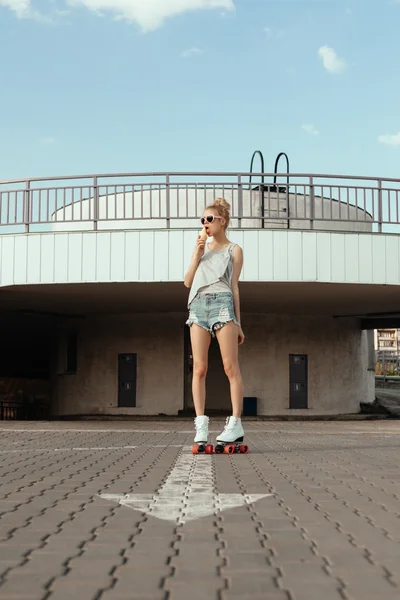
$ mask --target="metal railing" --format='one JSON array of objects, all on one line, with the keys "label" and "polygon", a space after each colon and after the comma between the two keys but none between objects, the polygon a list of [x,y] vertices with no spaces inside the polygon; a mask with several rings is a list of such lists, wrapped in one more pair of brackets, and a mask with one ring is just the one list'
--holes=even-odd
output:
[{"label": "metal railing", "polygon": [[0,181],[0,233],[80,229],[198,227],[198,220],[206,206],[218,196],[224,196],[231,205],[232,228],[280,228],[359,231],[400,233],[400,179],[320,174],[276,173],[179,173],[124,173],[69,176]]},{"label": "metal railing", "polygon": [[11,401],[7,400],[5,401],[0,401],[0,421],[5,420],[27,420],[31,421],[38,420],[48,420],[50,416],[49,408],[48,406],[34,405],[28,405],[16,400]]}]

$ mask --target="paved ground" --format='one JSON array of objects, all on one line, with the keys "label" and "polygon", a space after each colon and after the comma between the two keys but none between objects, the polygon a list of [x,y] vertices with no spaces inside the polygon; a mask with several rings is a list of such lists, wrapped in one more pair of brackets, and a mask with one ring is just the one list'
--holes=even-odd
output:
[{"label": "paved ground", "polygon": [[[192,438],[191,421],[170,421],[79,423],[0,423],[0,599],[63,600],[119,600],[126,599],[217,600],[400,600],[400,422],[391,420],[362,422],[247,422],[246,431],[252,452],[248,455],[191,456],[189,448]],[[221,422],[213,422],[213,430],[220,429]]]},{"label": "paved ground", "polygon": [[391,388],[387,388],[377,387],[375,394],[381,405],[383,405],[389,412],[393,416],[400,417],[400,388],[398,386]]}]

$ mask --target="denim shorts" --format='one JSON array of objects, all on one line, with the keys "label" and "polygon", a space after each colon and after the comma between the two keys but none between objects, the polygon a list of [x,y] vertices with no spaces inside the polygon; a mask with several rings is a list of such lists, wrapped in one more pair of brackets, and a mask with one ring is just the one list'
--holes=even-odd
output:
[{"label": "denim shorts", "polygon": [[236,325],[240,325],[235,318],[233,296],[231,292],[217,292],[215,293],[201,293],[196,296],[191,303],[189,309],[189,317],[186,324],[190,327],[193,323],[205,329],[215,338],[215,331],[221,328],[232,320]]}]

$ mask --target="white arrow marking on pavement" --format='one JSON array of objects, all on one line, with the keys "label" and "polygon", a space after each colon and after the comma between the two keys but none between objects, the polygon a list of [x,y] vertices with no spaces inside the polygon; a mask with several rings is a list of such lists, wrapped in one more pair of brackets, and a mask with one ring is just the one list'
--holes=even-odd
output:
[{"label": "white arrow marking on pavement", "polygon": [[[215,492],[215,484],[211,461],[209,456],[195,456],[186,453],[179,457],[173,469],[163,485],[156,494],[100,494],[101,498],[114,501],[119,504],[160,519],[179,523],[183,523],[237,507],[253,503],[272,494],[242,494],[238,493],[220,494]],[[221,457],[222,461],[229,457]]]}]

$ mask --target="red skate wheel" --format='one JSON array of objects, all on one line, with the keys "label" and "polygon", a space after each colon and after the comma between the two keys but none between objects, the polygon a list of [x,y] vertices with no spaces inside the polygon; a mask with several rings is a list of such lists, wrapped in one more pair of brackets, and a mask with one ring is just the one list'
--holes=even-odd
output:
[{"label": "red skate wheel", "polygon": [[231,454],[233,454],[235,450],[235,446],[233,445],[226,445],[224,449],[224,453]]},{"label": "red skate wheel", "polygon": [[196,454],[200,453],[198,451],[198,445],[196,444],[197,445],[193,445],[192,448],[192,454]]},{"label": "red skate wheel", "polygon": [[207,445],[205,448],[205,453],[208,454],[212,454],[213,452],[213,445]]},{"label": "red skate wheel", "polygon": [[239,449],[241,454],[242,453],[247,454],[249,452],[249,448],[248,445],[241,445]]}]

